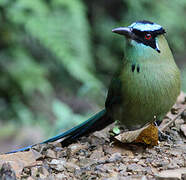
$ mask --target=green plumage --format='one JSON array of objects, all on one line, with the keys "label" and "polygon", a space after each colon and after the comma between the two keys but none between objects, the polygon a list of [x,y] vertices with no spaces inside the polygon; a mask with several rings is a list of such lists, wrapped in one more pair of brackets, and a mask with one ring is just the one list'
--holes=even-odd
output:
[{"label": "green plumage", "polygon": [[158,120],[163,120],[162,119],[174,104],[178,95],[180,91],[180,73],[175,63],[171,52],[167,42],[164,35],[159,35],[157,39],[161,53],[159,53],[150,47],[144,45],[133,40],[129,39],[125,48],[125,55],[119,72],[113,79],[110,86],[106,103],[106,108],[110,116],[117,120],[128,128],[138,127],[147,123],[148,122],[153,121],[155,115]]}]

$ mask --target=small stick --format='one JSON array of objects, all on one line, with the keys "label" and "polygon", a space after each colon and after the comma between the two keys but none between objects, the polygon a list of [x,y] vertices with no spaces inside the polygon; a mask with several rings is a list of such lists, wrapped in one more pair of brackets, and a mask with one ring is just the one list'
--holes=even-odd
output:
[{"label": "small stick", "polygon": [[186,109],[186,107],[182,109],[175,117],[161,128],[159,129],[162,131],[163,131],[168,127],[181,115]]}]

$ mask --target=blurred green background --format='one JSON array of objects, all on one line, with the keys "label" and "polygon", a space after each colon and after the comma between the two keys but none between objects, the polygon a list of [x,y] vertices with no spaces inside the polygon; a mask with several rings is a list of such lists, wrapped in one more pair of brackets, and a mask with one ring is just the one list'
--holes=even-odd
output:
[{"label": "blurred green background", "polygon": [[182,72],[182,89],[186,91],[186,27],[185,19],[186,15],[186,0],[180,0],[155,1],[143,0],[136,1],[126,0],[101,0],[97,1],[75,0],[0,0],[0,151],[6,151],[29,144],[39,142],[53,135],[63,131],[85,120],[96,112],[103,108],[109,83],[113,74],[116,70],[123,56],[123,48],[124,38],[116,35],[111,32],[112,28],[120,26],[127,26],[137,20],[149,20],[161,24],[166,30],[166,35],[176,60]]}]

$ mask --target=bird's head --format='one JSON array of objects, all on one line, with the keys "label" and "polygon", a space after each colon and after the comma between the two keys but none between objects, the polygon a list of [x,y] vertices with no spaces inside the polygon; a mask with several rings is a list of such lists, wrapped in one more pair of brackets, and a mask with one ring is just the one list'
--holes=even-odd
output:
[{"label": "bird's head", "polygon": [[159,48],[157,37],[165,33],[165,30],[159,25],[155,23],[148,21],[138,21],[133,23],[129,26],[127,27],[121,27],[113,29],[112,32],[117,33],[121,35],[125,35],[126,37],[127,38],[135,41],[136,42],[152,48],[158,52],[159,54],[161,50]]}]

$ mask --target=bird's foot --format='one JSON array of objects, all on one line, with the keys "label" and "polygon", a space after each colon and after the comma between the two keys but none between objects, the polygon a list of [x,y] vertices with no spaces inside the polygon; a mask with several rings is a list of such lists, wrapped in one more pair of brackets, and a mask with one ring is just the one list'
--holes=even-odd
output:
[{"label": "bird's foot", "polygon": [[160,142],[163,141],[173,141],[173,138],[169,135],[163,132],[158,129],[158,138]]},{"label": "bird's foot", "polygon": [[173,138],[169,135],[165,133],[159,129],[159,125],[161,124],[161,121],[156,120],[154,123],[154,124],[158,129],[158,138],[160,142],[163,141],[173,141]]}]

